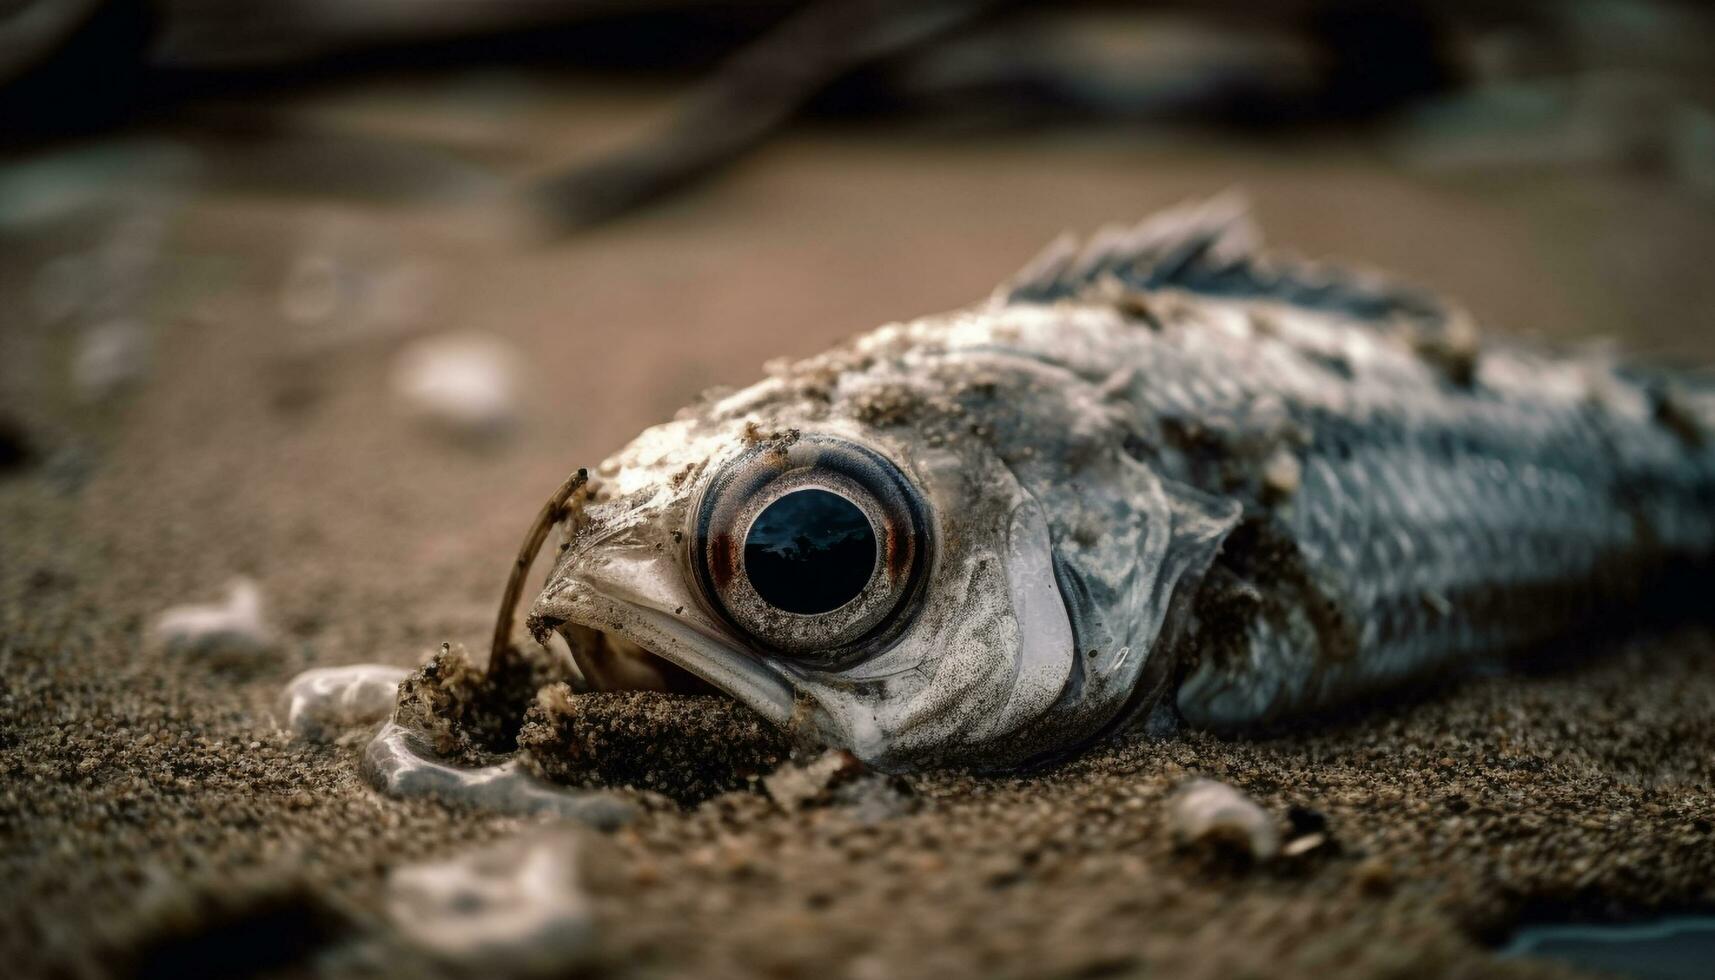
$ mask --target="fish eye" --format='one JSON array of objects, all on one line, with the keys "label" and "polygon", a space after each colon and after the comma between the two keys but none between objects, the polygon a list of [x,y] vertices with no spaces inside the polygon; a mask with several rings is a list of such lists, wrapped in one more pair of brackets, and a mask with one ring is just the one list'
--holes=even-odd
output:
[{"label": "fish eye", "polygon": [[757,515],[744,539],[743,567],[751,586],[764,601],[787,612],[810,615],[832,612],[859,596],[870,578],[876,562],[876,534],[867,517],[858,506],[834,492],[813,487],[791,491],[772,502]]},{"label": "fish eye", "polygon": [[820,664],[841,663],[894,637],[921,583],[931,541],[920,495],[898,467],[879,453],[849,441],[823,436],[803,436],[786,443],[763,444],[743,454],[711,477],[694,509],[691,563],[705,598],[722,616],[760,645]]}]

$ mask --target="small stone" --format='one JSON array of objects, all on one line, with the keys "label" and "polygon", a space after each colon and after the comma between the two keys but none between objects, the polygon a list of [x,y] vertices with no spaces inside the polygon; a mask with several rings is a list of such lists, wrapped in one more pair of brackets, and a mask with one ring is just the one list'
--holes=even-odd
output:
[{"label": "small stone", "polygon": [[387,881],[386,914],[401,934],[435,956],[473,967],[527,971],[562,971],[578,964],[592,944],[593,932],[589,902],[579,878],[577,834],[556,828],[468,851],[448,860],[405,866],[394,871]]},{"label": "small stone", "polygon": [[1281,850],[1282,857],[1295,858],[1319,851],[1332,852],[1338,850],[1338,845],[1328,827],[1327,818],[1320,812],[1299,806],[1289,808],[1287,822],[1289,827],[1288,838]]},{"label": "small stone", "polygon": [[421,340],[402,350],[395,364],[392,380],[394,391],[415,414],[457,436],[486,438],[496,436],[515,422],[517,414],[516,393],[522,362],[513,346],[495,337],[482,334],[442,334]]},{"label": "small stone", "polygon": [[1199,778],[1182,785],[1170,800],[1168,820],[1173,836],[1181,845],[1206,846],[1237,851],[1257,861],[1265,861],[1274,857],[1280,850],[1279,834],[1271,817],[1258,805],[1239,790],[1220,782]]},{"label": "small stone", "polygon": [[1323,833],[1312,833],[1295,838],[1289,841],[1282,847],[1280,852],[1283,857],[1292,858],[1301,856],[1321,848],[1327,844],[1329,838]]},{"label": "small stone", "polygon": [[152,629],[157,640],[170,649],[191,652],[225,651],[247,653],[261,652],[273,646],[273,633],[264,620],[260,588],[249,579],[239,577],[229,583],[226,603],[175,606],[160,614]]},{"label": "small stone", "polygon": [[800,808],[808,803],[828,800],[832,787],[863,772],[865,767],[854,755],[842,750],[831,750],[805,763],[788,762],[763,778],[763,784],[769,795],[777,804],[788,811]]}]

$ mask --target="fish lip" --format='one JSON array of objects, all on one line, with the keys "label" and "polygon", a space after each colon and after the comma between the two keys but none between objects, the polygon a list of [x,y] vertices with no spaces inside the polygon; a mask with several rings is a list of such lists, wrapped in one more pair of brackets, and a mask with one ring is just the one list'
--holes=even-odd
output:
[{"label": "fish lip", "polygon": [[791,684],[750,652],[713,635],[673,614],[636,602],[614,597],[580,584],[543,595],[532,607],[527,623],[532,634],[544,639],[550,630],[558,632],[570,643],[567,627],[578,627],[623,637],[655,656],[692,674],[782,728],[789,727],[796,708],[796,694]]}]

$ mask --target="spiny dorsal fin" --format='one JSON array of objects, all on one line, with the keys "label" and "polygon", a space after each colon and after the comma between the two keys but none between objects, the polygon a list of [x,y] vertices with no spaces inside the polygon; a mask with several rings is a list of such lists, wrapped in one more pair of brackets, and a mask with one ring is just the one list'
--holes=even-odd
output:
[{"label": "spiny dorsal fin", "polygon": [[1108,226],[1083,243],[1064,234],[992,294],[995,304],[1047,302],[1079,296],[1110,278],[1131,289],[1148,290],[1175,288],[1225,298],[1271,299],[1322,311],[1378,320],[1397,315],[1436,321],[1446,315],[1442,305],[1426,293],[1375,274],[1285,259],[1264,253],[1261,234],[1242,195],[1231,191],[1204,201],[1188,203],[1154,215],[1133,227]]}]

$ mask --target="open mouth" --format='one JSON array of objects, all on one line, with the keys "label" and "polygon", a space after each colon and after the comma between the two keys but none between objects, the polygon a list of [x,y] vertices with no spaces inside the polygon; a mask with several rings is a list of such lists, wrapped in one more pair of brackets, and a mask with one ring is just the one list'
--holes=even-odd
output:
[{"label": "open mouth", "polygon": [[556,631],[565,641],[589,691],[647,690],[681,694],[718,694],[740,702],[777,726],[785,727],[793,719],[794,693],[787,680],[751,654],[700,628],[690,620],[642,604],[605,595],[585,586],[570,584],[537,600],[527,625],[539,640]]},{"label": "open mouth", "polygon": [[[526,626],[540,644],[556,632],[563,637],[589,690],[721,694],[738,701],[778,727],[787,727],[794,717],[794,691],[787,679],[749,652],[722,638],[716,624],[699,622],[687,597],[663,601],[659,595],[665,576],[644,570],[629,574],[624,562],[611,562],[602,569],[603,581],[596,584],[571,577],[552,583],[532,604]],[[496,622],[489,666],[492,675],[511,654],[511,630],[527,573],[552,527],[563,522],[580,525],[589,482],[588,470],[579,469],[563,483],[542,508],[525,537],[506,588]]]},{"label": "open mouth", "polygon": [[579,672],[585,690],[595,692],[638,690],[686,694],[725,695],[721,690],[695,674],[651,652],[644,647],[620,635],[573,623],[563,623],[555,630],[565,641]]}]

